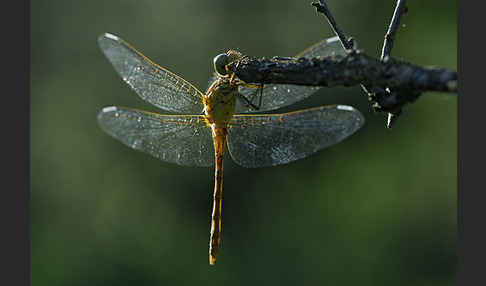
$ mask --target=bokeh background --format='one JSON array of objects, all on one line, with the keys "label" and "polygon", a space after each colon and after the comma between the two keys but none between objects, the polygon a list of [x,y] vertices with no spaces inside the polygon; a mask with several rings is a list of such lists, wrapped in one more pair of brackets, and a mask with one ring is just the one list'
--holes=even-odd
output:
[{"label": "bokeh background", "polygon": [[[363,113],[367,121],[362,129],[346,140],[305,159],[283,166],[246,170],[227,158],[225,167],[222,247],[215,267],[208,266],[208,248],[213,176],[213,168],[183,167],[167,163],[130,149],[101,131],[96,122],[97,112],[106,105],[130,106],[153,111],[158,109],[142,101],[119,77],[99,49],[96,40],[101,33],[110,32],[122,37],[156,62],[205,90],[210,76],[212,57],[232,47],[252,56],[292,56],[322,38],[333,36],[325,19],[310,6],[310,1],[220,1],[160,0],[80,1],[32,0],[32,38],[30,148],[30,229],[32,285],[429,285],[454,285],[456,258],[456,150],[457,144],[456,95],[427,92],[415,103],[406,107],[394,130],[385,129],[386,117],[371,111],[366,98],[358,87],[323,89],[313,97],[295,105],[291,109],[337,103],[353,105]],[[392,55],[416,64],[456,69],[456,1],[409,1],[409,11],[402,19]],[[378,57],[395,1],[328,1],[332,12],[347,35],[353,36],[367,53]]]}]

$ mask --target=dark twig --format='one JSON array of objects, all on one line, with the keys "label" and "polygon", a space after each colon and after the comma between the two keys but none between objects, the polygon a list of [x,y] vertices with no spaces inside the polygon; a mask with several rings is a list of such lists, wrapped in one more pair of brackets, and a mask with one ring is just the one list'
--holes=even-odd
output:
[{"label": "dark twig", "polygon": [[[385,61],[387,57],[389,57],[391,50],[393,46],[395,34],[398,29],[401,15],[407,12],[406,0],[397,0],[396,6],[388,29],[387,33],[386,33],[381,56],[381,61]],[[388,112],[387,128],[391,128],[394,123],[398,117],[401,113],[401,107],[395,112]],[[390,96],[390,93],[387,94]]]},{"label": "dark twig", "polygon": [[[457,73],[446,69],[436,68],[427,68],[390,58],[384,62],[365,54],[358,50],[352,50],[345,56],[335,56],[323,58],[304,58],[283,60],[276,58],[271,59],[261,58],[250,58],[228,65],[228,69],[235,73],[237,77],[248,83],[279,84],[288,84],[331,87],[338,86],[353,86],[361,84],[368,86],[385,86],[398,91],[424,91],[457,92]],[[375,101],[387,102],[379,98]]]}]

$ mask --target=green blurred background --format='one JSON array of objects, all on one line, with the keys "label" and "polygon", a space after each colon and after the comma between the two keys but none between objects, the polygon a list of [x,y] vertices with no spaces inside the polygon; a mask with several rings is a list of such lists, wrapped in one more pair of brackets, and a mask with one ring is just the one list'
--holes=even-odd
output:
[{"label": "green blurred background", "polygon": [[[153,111],[158,109],[142,101],[119,77],[99,49],[96,40],[101,33],[110,32],[120,36],[156,62],[205,90],[210,76],[212,57],[232,47],[252,56],[292,56],[315,42],[333,35],[324,18],[317,15],[309,1],[158,1],[152,0],[84,1],[32,0],[32,38],[30,146],[30,225],[32,285],[411,285],[454,285],[456,258],[456,158],[457,154],[456,95],[427,92],[415,103],[406,107],[394,130],[385,129],[386,117],[371,111],[366,98],[358,87],[327,89],[289,109],[338,103],[353,105],[366,116],[366,125],[347,140],[300,161],[272,168],[244,169],[228,159],[225,166],[222,247],[215,267],[208,266],[208,248],[213,176],[213,168],[183,167],[163,162],[128,148],[101,131],[96,122],[97,112],[106,105],[131,106]],[[409,1],[409,11],[402,20],[392,55],[416,64],[456,69],[456,1]],[[353,36],[367,53],[378,57],[395,1],[370,1],[343,0],[328,2],[335,17],[348,36]]]}]

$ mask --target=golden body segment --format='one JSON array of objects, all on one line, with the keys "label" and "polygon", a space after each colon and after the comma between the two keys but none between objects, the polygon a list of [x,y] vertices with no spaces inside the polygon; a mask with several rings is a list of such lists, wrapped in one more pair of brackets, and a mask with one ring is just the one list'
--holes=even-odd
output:
[{"label": "golden body segment", "polygon": [[203,98],[204,112],[207,124],[211,127],[215,154],[215,181],[213,197],[213,209],[211,219],[211,224],[209,250],[209,264],[214,265],[218,251],[221,239],[222,205],[223,164],[228,132],[227,131],[228,124],[235,112],[236,104],[236,98],[238,91],[238,86],[235,81],[226,77],[221,77],[210,86]]}]

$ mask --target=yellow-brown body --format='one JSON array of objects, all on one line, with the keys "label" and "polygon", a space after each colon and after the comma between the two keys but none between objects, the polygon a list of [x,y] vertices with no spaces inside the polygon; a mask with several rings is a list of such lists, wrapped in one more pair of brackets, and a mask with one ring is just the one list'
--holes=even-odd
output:
[{"label": "yellow-brown body", "polygon": [[204,112],[207,124],[211,127],[215,153],[215,184],[213,196],[213,208],[211,220],[211,230],[209,248],[209,261],[212,266],[215,263],[221,239],[221,223],[223,168],[223,160],[226,147],[227,137],[227,127],[228,123],[234,115],[236,106],[236,97],[238,93],[238,85],[227,77],[221,77],[210,86],[203,99],[204,106]]}]

